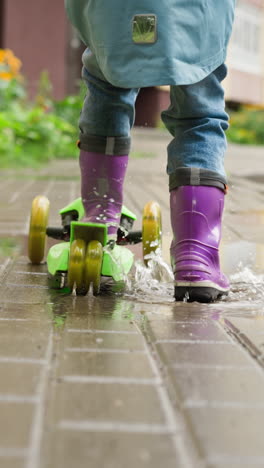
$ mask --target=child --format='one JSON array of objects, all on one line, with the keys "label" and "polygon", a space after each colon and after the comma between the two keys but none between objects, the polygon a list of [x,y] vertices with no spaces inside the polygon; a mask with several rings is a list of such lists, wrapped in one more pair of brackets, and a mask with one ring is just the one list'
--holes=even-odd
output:
[{"label": "child", "polygon": [[228,127],[228,116],[225,111],[224,95],[221,83],[227,72],[224,64],[227,46],[232,27],[235,0],[84,0],[66,0],[67,13],[87,47],[83,55],[83,76],[88,89],[80,119],[80,144],[81,192],[87,221],[95,222],[99,219],[108,225],[108,233],[111,237],[116,235],[123,198],[123,185],[130,146],[130,131],[134,121],[134,105],[140,87],[163,85],[171,85],[171,103],[169,109],[162,113],[162,120],[173,137],[168,147],[168,160],[167,171],[169,179],[171,220],[173,235],[171,254],[175,283],[175,298],[182,301],[186,294],[190,301],[209,302],[229,293],[229,281],[220,271],[218,250],[221,236],[221,221],[226,189],[226,178],[223,163],[226,146],[225,131]]}]

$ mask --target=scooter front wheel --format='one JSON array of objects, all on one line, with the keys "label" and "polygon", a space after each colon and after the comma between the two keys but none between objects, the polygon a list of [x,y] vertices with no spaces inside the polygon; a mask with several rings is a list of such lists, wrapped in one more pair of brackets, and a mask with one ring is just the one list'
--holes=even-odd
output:
[{"label": "scooter front wheel", "polygon": [[154,252],[161,247],[162,225],[161,211],[160,207],[158,203],[154,201],[149,201],[145,206],[143,210],[142,225],[142,235],[143,253],[143,257],[145,265],[147,265],[149,260],[147,257],[153,252]]},{"label": "scooter front wheel", "polygon": [[38,196],[33,199],[31,210],[30,223],[28,239],[28,256],[33,264],[40,264],[43,259],[45,251],[46,230],[48,222],[49,210],[50,203],[48,199],[44,196]]},{"label": "scooter front wheel", "polygon": [[94,240],[89,242],[87,248],[85,260],[84,277],[84,285],[88,292],[91,284],[92,286],[93,295],[98,295],[100,290],[101,275],[103,256],[103,249],[102,244],[98,241]]},{"label": "scooter front wheel", "polygon": [[86,294],[87,291],[85,287],[84,280],[85,255],[86,253],[86,244],[84,240],[80,239],[75,239],[72,243],[70,247],[69,257],[68,272],[68,286],[72,292],[75,287],[76,289],[76,294],[82,295]]}]

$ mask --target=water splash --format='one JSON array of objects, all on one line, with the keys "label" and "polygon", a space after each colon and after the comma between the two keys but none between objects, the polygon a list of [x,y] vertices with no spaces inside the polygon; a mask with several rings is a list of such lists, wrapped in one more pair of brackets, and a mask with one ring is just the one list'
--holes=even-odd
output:
[{"label": "water splash", "polygon": [[126,287],[125,295],[128,297],[132,297],[138,300],[149,303],[169,303],[174,302],[173,293],[174,293],[173,274],[171,268],[163,259],[159,250],[151,253],[147,256],[148,262],[148,267],[140,260],[136,260],[133,274],[129,278]]},{"label": "water splash", "polygon": [[228,296],[216,303],[212,304],[212,307],[217,310],[221,309],[221,315],[227,316],[246,317],[253,318],[257,316],[263,316],[264,312],[263,310],[264,292],[264,274],[259,274],[253,271],[250,267],[239,264],[238,271],[230,276],[231,288]]},{"label": "water splash", "polygon": [[[154,254],[153,252],[146,257],[148,261],[148,267],[145,266],[142,260],[137,260],[134,265],[129,275],[123,274],[124,284],[121,294],[129,299],[151,304],[169,304],[174,303],[174,280],[171,268],[164,260],[158,248]],[[240,263],[237,267],[236,272],[229,276],[231,287],[229,295],[216,302],[206,306],[206,310],[208,311],[214,308],[223,310],[233,315],[258,314],[264,314],[263,306],[264,298],[264,277],[263,270],[257,272],[250,268],[248,262],[247,265]],[[187,302],[187,296],[183,302],[177,303],[182,307],[184,302]]]},{"label": "water splash", "polygon": [[264,274],[258,274],[252,271],[249,267],[240,265],[238,272],[230,276],[231,286],[231,290],[227,300],[232,301],[240,302],[242,301],[258,303],[260,302],[263,303],[264,299]]},{"label": "water splash", "polygon": [[[173,274],[169,265],[163,260],[159,251],[152,253],[148,256],[148,267],[145,266],[142,261],[136,261],[135,266],[134,273],[126,284],[126,288],[125,295],[144,302],[161,304],[160,303],[166,304],[174,302],[174,293]],[[234,274],[230,276],[231,288],[228,296],[210,306],[223,308],[223,305],[228,310],[232,309],[232,314],[237,311],[237,313],[242,315],[248,311],[252,314],[264,313],[263,309],[264,295],[264,274],[259,274],[253,271],[247,266],[241,264],[238,271]],[[187,295],[183,302],[188,302]]]},{"label": "water splash", "polygon": [[190,298],[189,292],[186,292],[184,297],[183,300],[184,303],[187,303]]},{"label": "water splash", "polygon": [[117,271],[120,278],[118,282],[126,284],[127,278],[124,267],[121,260],[118,256],[115,255],[115,252],[112,245],[116,245],[114,241],[110,241],[103,249],[103,251],[107,253],[111,260],[113,270],[115,267]]}]

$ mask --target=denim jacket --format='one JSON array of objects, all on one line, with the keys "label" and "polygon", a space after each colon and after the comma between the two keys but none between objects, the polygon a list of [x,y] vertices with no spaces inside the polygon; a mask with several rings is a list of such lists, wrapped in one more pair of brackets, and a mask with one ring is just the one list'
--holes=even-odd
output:
[{"label": "denim jacket", "polygon": [[87,45],[87,49],[83,56],[84,66],[92,73],[118,87],[131,88],[161,85],[173,85],[192,84],[203,79],[225,61],[227,46],[231,33],[234,14],[235,0],[65,0],[66,9],[70,20],[77,29],[82,40]]}]

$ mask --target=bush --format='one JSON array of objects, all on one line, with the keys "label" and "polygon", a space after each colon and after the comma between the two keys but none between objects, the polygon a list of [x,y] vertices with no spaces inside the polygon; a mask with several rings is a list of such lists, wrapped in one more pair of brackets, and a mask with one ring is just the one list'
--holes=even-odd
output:
[{"label": "bush", "polygon": [[227,133],[227,139],[231,142],[242,144],[264,145],[264,110],[255,108],[242,107],[239,111],[231,113],[230,123],[230,127]]},{"label": "bush", "polygon": [[19,72],[19,63],[10,51],[6,54],[0,50],[0,167],[25,166],[35,166],[54,158],[65,158],[75,156],[77,152],[76,145],[78,134],[77,122],[82,104],[83,89],[79,96],[70,96],[59,102],[54,102],[51,98],[51,85],[46,72],[42,73],[39,84],[39,89],[34,101],[30,102],[27,95],[25,83]]}]

